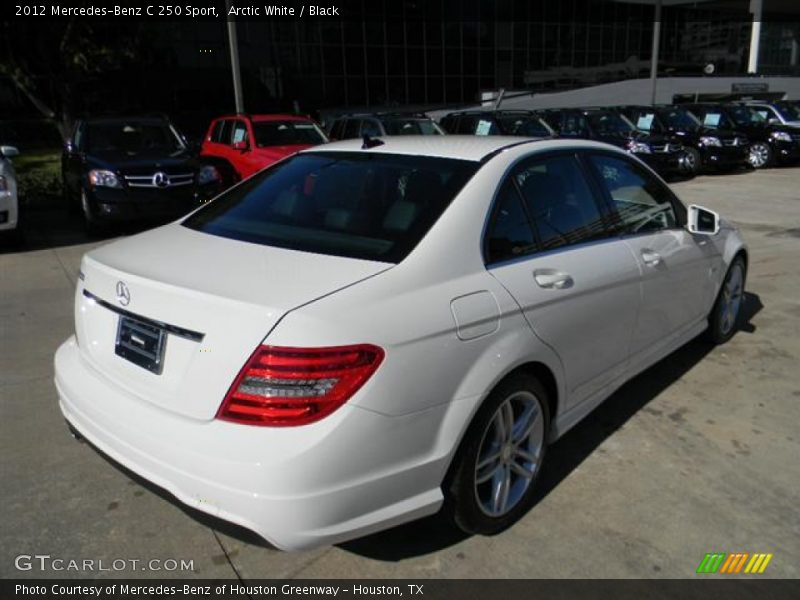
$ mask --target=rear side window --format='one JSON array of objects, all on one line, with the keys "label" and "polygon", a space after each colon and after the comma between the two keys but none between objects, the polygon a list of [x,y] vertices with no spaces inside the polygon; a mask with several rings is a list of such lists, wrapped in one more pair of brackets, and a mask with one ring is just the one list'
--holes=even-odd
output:
[{"label": "rear side window", "polygon": [[536,247],[532,228],[516,187],[511,179],[507,179],[499,191],[496,202],[496,208],[486,241],[486,263],[495,263],[519,257],[534,251]]},{"label": "rear side window", "polygon": [[183,225],[195,230],[233,239],[303,251],[395,263],[400,262],[419,242],[480,165],[476,162],[432,157],[368,153],[319,152],[300,154],[267,169],[225,193],[184,221]]},{"label": "rear side window", "polygon": [[590,160],[599,173],[601,179],[610,197],[615,210],[619,228],[622,233],[642,233],[663,230],[677,227],[679,219],[669,190],[657,179],[642,169],[625,159],[607,155],[591,155]]},{"label": "rear side window", "polygon": [[477,117],[468,115],[461,115],[458,121],[457,128],[457,133],[460,134],[473,135],[476,131],[477,120],[478,121]]},{"label": "rear side window", "polygon": [[360,133],[359,134],[361,123],[360,119],[347,119],[341,139],[348,139],[355,138],[359,137]]},{"label": "rear side window", "polygon": [[576,158],[570,154],[524,163],[515,172],[514,176],[528,211],[532,218],[541,249],[549,249],[609,236],[597,198],[592,191]]}]

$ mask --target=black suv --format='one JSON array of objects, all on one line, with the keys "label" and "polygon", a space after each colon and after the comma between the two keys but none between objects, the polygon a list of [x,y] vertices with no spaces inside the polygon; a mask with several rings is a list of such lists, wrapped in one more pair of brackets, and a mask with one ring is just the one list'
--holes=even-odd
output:
[{"label": "black suv", "polygon": [[685,152],[682,144],[671,140],[667,136],[645,133],[636,129],[632,123],[614,109],[608,108],[571,108],[569,109],[553,109],[542,111],[543,118],[555,129],[559,136],[595,140],[611,144],[626,150],[640,159],[661,174],[686,173],[684,160]]},{"label": "black suv", "polygon": [[687,110],[679,106],[656,105],[658,106],[626,106],[619,109],[632,123],[639,130],[651,134],[658,134],[683,145],[685,150],[684,165],[688,172],[696,173],[704,169],[733,169],[749,165],[749,141],[743,132],[721,128],[713,129],[705,126]]},{"label": "black suv", "polygon": [[405,135],[441,135],[445,132],[430,118],[426,115],[421,113],[361,113],[340,116],[334,120],[328,132],[331,141],[358,138],[365,136],[374,137]]},{"label": "black suv", "polygon": [[521,110],[467,110],[448,114],[439,121],[441,125],[449,134],[486,135],[505,135],[548,138],[556,135],[554,130],[535,111]]},{"label": "black suv", "polygon": [[800,127],[800,105],[794,102],[788,101],[777,101],[773,102],[755,101],[749,101],[745,103],[754,109],[771,124],[781,124],[796,127]]},{"label": "black suv", "polygon": [[107,224],[142,220],[167,220],[179,217],[217,193],[220,188],[220,175],[213,166],[202,166],[184,138],[167,118],[159,116],[117,117],[84,119],[76,122],[72,136],[65,145],[62,155],[62,174],[64,194],[71,212],[82,213],[88,231],[95,234]]},{"label": "black suv", "polygon": [[753,108],[744,104],[734,103],[721,104],[709,103],[683,105],[699,119],[703,126],[712,129],[736,129],[745,133],[750,141],[749,161],[753,168],[762,168],[778,163],[790,162],[800,158],[800,130],[786,125],[770,123]]}]

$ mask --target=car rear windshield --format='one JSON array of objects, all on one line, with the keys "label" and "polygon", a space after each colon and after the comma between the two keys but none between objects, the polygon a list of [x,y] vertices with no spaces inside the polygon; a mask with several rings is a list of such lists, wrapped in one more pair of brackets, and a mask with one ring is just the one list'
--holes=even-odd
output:
[{"label": "car rear windshield", "polygon": [[87,123],[85,138],[86,150],[90,153],[117,151],[132,154],[156,150],[161,151],[177,151],[184,147],[183,143],[168,123],[160,121],[121,120],[115,121],[91,122]]},{"label": "car rear windshield", "polygon": [[183,225],[198,231],[238,240],[302,251],[395,263],[401,262],[421,240],[464,185],[480,166],[477,162],[452,159],[364,152],[316,152],[300,154],[267,169],[225,193],[183,221]]},{"label": "car rear windshield", "polygon": [[299,121],[257,121],[252,123],[257,147],[296,145],[317,145],[327,141],[321,130],[313,122]]},{"label": "car rear windshield", "polygon": [[399,118],[386,118],[381,120],[388,135],[396,136],[397,135],[440,135],[444,132],[432,121],[427,119]]}]

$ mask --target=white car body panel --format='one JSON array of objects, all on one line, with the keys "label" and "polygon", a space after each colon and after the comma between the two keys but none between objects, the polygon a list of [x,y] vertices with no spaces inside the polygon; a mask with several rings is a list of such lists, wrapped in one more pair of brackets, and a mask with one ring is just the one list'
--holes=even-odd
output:
[{"label": "white car body panel", "polygon": [[14,167],[11,160],[0,155],[0,176],[4,177],[6,182],[6,191],[0,191],[0,211],[7,211],[7,217],[5,222],[0,224],[0,232],[13,230],[17,228],[19,212],[19,204],[16,174]]},{"label": "white car body panel", "polygon": [[[603,144],[565,140],[531,142],[520,138],[428,136],[386,138],[384,146],[365,151],[475,159],[498,153],[473,176],[414,250],[398,265],[272,248],[196,232],[176,223],[93,250],[84,260],[76,294],[76,337],[68,339],[55,354],[55,371],[61,411],[79,432],[114,459],[174,494],[182,502],[249,528],[282,549],[298,549],[342,541],[436,512],[443,501],[442,482],[473,415],[497,383],[517,368],[536,368],[550,374],[554,401],[550,439],[558,438],[629,378],[701,332],[728,265],[745,246],[736,231],[727,225],[697,248],[690,233],[648,236],[645,243],[657,246],[664,259],[666,278],[649,277],[636,252],[643,236],[571,246],[486,268],[480,244],[499,181],[519,159],[537,152],[568,148],[615,150]],[[344,406],[318,422],[298,427],[261,427],[227,422],[214,418],[232,382],[256,347],[261,343],[300,348],[374,343],[385,351],[384,362]],[[155,375],[114,355],[116,312],[84,295],[84,289],[119,311],[115,288],[120,280],[129,285],[131,313],[206,334],[201,344],[169,334],[163,374]],[[538,288],[532,276],[537,269],[567,270],[576,284],[563,290]],[[360,151],[361,141],[351,140],[311,151]],[[646,339],[654,346],[651,352],[630,356]]]}]

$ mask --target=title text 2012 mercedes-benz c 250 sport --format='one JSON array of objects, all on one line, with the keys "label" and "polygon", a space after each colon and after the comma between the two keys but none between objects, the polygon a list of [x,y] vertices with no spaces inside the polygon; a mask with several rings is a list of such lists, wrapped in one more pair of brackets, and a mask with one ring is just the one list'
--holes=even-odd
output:
[{"label": "title text 2012 mercedes-benz c 250 sport", "polygon": [[724,342],[734,333],[743,297],[748,254],[738,231],[708,210],[683,204],[651,170],[626,152],[598,142],[491,137],[431,136],[352,140],[300,152],[242,182],[181,221],[96,248],[83,257],[75,300],[76,333],[56,351],[55,370],[61,410],[71,426],[105,454],[194,507],[251,529],[279,548],[298,549],[345,540],[439,511],[442,506],[466,532],[489,534],[502,530],[528,511],[547,447],[624,382],[705,330],[713,341]]}]

